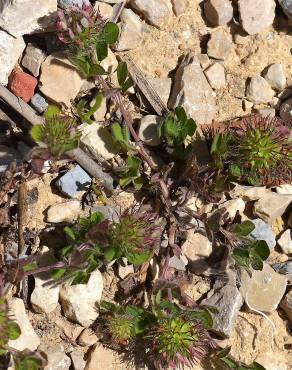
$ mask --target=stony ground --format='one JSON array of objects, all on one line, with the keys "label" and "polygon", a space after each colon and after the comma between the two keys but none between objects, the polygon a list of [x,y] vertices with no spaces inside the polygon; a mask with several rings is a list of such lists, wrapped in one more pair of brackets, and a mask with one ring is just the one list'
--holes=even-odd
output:
[{"label": "stony ground", "polygon": [[[208,0],[134,0],[128,2],[120,18],[121,36],[116,48],[103,63],[107,70],[116,69],[118,56],[129,55],[150,81],[165,103],[181,103],[198,123],[226,122],[255,112],[288,120],[292,118],[292,1],[256,0]],[[221,335],[217,342],[223,347],[230,345],[233,357],[248,364],[256,360],[269,370],[292,370],[292,300],[290,286],[292,278],[292,241],[291,237],[292,217],[291,212],[292,190],[289,184],[275,189],[235,187],[229,201],[221,200],[231,216],[240,215],[241,219],[252,218],[256,226],[254,238],[267,240],[271,251],[266,268],[251,281],[243,276],[222,277],[223,271],[206,265],[206,258],[212,253],[212,246],[206,235],[190,229],[183,245],[184,258],[173,262],[173,268],[191,272],[193,280],[186,290],[195,301],[219,307],[219,313],[215,321],[216,329]],[[98,315],[97,304],[101,299],[113,299],[121,281],[133,271],[133,266],[129,265],[117,272],[113,267],[104,273],[95,272],[86,286],[72,287],[58,285],[50,288],[44,283],[49,279],[47,275],[37,277],[29,283],[29,294],[20,298],[17,290],[11,291],[11,310],[23,330],[23,335],[12,346],[17,349],[38,349],[46,353],[49,363],[45,370],[124,370],[126,366],[115,353],[101,345],[98,337],[89,327]],[[61,50],[54,34],[46,31],[52,29],[57,4],[55,0],[41,1],[37,12],[30,12],[36,7],[32,0],[16,1],[14,5],[4,0],[4,7],[0,11],[0,82],[42,114],[48,103],[56,102],[70,112],[76,98],[86,93],[92,86],[77,73]],[[125,209],[140,200],[130,192],[118,191],[108,200],[106,207],[99,198],[95,205],[81,207],[82,192],[77,192],[77,182],[86,183],[91,177],[74,164],[58,163],[58,171],[49,170],[39,178],[30,179],[27,183],[23,229],[33,251],[40,250],[45,254],[63,242],[60,234],[63,227],[96,208],[110,213],[114,209]],[[117,160],[114,145],[104,132],[100,122],[108,118],[110,107],[103,106],[96,114],[93,126],[83,126],[81,142],[97,159],[111,163]],[[0,170],[4,171],[12,158],[21,162],[30,149],[30,142],[22,138],[21,132],[2,111],[9,113],[0,105],[5,129],[0,129]],[[5,227],[0,237],[1,252],[16,257],[16,212],[9,228]],[[128,96],[130,106],[139,119],[149,109],[135,89]],[[96,5],[106,17],[111,17],[114,4],[121,1],[96,1]],[[192,58],[180,75],[178,67],[183,55],[191,52]],[[195,198],[191,209],[202,210],[205,205],[200,199]],[[209,214],[221,204],[205,208]],[[206,367],[196,366],[193,370],[211,370]],[[16,192],[11,201],[12,206],[17,204]],[[72,1],[63,0],[58,4],[64,6]],[[139,135],[146,141],[143,131],[140,126]],[[20,124],[18,116],[11,119]],[[66,172],[70,172],[69,179],[64,177]],[[203,273],[198,273],[198,266],[202,268]]]}]

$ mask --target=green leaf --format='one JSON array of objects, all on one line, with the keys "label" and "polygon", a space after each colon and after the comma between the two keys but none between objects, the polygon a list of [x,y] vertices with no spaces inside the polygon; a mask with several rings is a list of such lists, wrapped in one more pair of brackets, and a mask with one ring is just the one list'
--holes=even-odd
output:
[{"label": "green leaf", "polygon": [[197,123],[196,125],[195,121],[191,118],[187,120],[186,125],[187,129],[187,133],[189,136],[193,136],[195,134],[197,127]]},{"label": "green leaf", "polygon": [[89,74],[88,72],[88,77],[93,77],[99,75],[103,75],[107,74],[107,73],[104,68],[100,65],[99,64],[95,64],[91,66],[90,65]]},{"label": "green leaf", "polygon": [[190,318],[195,319],[201,320],[203,322],[207,329],[212,329],[213,325],[213,319],[211,314],[207,309],[203,311],[192,311],[188,313],[188,316],[190,316]]},{"label": "green leaf", "polygon": [[187,120],[187,115],[183,107],[181,106],[179,106],[175,108],[175,113],[179,121],[181,121],[181,123],[185,123]]},{"label": "green leaf", "polygon": [[121,125],[117,122],[116,122],[111,125],[111,130],[113,135],[116,140],[120,142],[124,142],[124,137]]},{"label": "green leaf", "polygon": [[255,227],[254,223],[248,220],[247,220],[239,224],[234,224],[231,229],[233,233],[240,237],[248,236],[254,229]]},{"label": "green leaf", "polygon": [[63,277],[66,271],[66,269],[64,268],[60,268],[53,270],[52,273],[51,272],[53,278],[57,280]]},{"label": "green leaf", "polygon": [[45,114],[44,112],[44,117],[47,119],[52,118],[59,115],[61,112],[60,108],[58,106],[54,105],[49,105],[47,108]]},{"label": "green leaf", "polygon": [[117,248],[115,247],[109,247],[104,250],[104,256],[106,260],[110,262],[110,261],[114,260],[117,256],[118,255],[117,250]]},{"label": "green leaf", "polygon": [[63,247],[60,252],[60,255],[63,257],[67,257],[71,254],[73,250],[73,246],[72,245],[68,245],[70,246]]},{"label": "green leaf", "polygon": [[36,261],[32,261],[34,262],[31,262],[23,266],[23,270],[24,272],[28,272],[37,268],[38,266]]},{"label": "green leaf", "polygon": [[249,268],[250,264],[250,258],[249,251],[244,249],[236,248],[235,248],[232,255],[233,259],[241,266],[245,268]]},{"label": "green leaf", "polygon": [[136,190],[140,190],[143,187],[144,183],[142,178],[140,177],[133,179],[133,183]]},{"label": "green leaf", "polygon": [[264,367],[260,364],[256,362],[253,362],[251,370],[266,370],[265,367]]},{"label": "green leaf", "polygon": [[85,271],[80,271],[76,273],[73,279],[71,284],[73,285],[82,284],[87,284],[88,281],[90,277],[90,274]]},{"label": "green leaf", "polygon": [[42,362],[40,359],[30,356],[25,356],[24,354],[24,357],[20,359],[14,358],[15,364],[15,370],[40,370],[43,366],[42,367]]},{"label": "green leaf", "polygon": [[34,141],[39,142],[41,142],[43,139],[43,126],[41,125],[35,125],[31,128],[30,133],[30,135]]},{"label": "green leaf", "polygon": [[263,262],[261,258],[255,255],[250,257],[250,261],[251,265],[254,270],[258,270],[262,271],[263,267]]},{"label": "green leaf", "polygon": [[130,264],[136,265],[140,265],[149,260],[153,254],[153,252],[151,251],[140,251],[136,253],[126,253],[125,257],[126,257]]},{"label": "green leaf", "polygon": [[111,44],[115,43],[118,39],[119,35],[119,28],[116,24],[112,22],[108,22],[105,26],[101,34],[101,39],[107,44]]},{"label": "green leaf", "polygon": [[119,184],[122,187],[124,187],[130,184],[132,180],[132,178],[128,176],[125,176],[121,178],[120,177]]},{"label": "green leaf", "polygon": [[267,244],[264,240],[258,240],[253,243],[251,247],[251,254],[254,255],[258,256],[261,260],[265,260],[269,257],[270,253],[270,250]]},{"label": "green leaf", "polygon": [[108,47],[106,42],[98,42],[96,46],[96,51],[97,57],[100,62],[105,59],[108,55]]},{"label": "green leaf", "polygon": [[63,230],[66,235],[68,236],[69,240],[74,242],[75,240],[76,242],[76,235],[73,229],[68,227],[67,225]]},{"label": "green leaf", "polygon": [[120,86],[123,87],[124,84],[127,78],[128,72],[128,70],[126,62],[120,62],[117,68],[117,73],[118,81]]},{"label": "green leaf", "polygon": [[240,176],[242,175],[240,166],[239,166],[235,164],[231,164],[229,168],[230,174],[236,178],[242,177]]},{"label": "green leaf", "polygon": [[122,91],[125,92],[131,87],[134,85],[133,81],[131,77],[129,77],[122,86]]},{"label": "green leaf", "polygon": [[8,327],[8,331],[9,339],[12,340],[16,340],[21,334],[21,330],[19,326],[16,322],[9,322]]}]

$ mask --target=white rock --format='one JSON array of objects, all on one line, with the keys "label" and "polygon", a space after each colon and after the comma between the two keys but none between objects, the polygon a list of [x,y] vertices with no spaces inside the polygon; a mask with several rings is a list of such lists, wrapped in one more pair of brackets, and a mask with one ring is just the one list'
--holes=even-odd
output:
[{"label": "white rock", "polygon": [[147,77],[148,80],[151,85],[157,93],[165,105],[167,106],[170,94],[172,82],[172,79],[170,78],[163,78]]},{"label": "white rock", "polygon": [[286,357],[285,351],[277,351],[273,350],[268,352],[265,350],[264,352],[259,354],[256,358],[256,362],[263,366],[265,370],[289,370],[289,360],[287,355]]},{"label": "white rock", "polygon": [[62,52],[55,52],[45,59],[46,60],[42,63],[40,81],[40,85],[39,87],[42,93],[54,102],[64,104],[68,107],[72,106],[71,105],[71,100],[74,100],[78,93],[84,81],[70,61],[66,57],[66,55]]},{"label": "white rock", "polygon": [[267,28],[272,25],[275,17],[275,9],[276,5],[274,0],[239,0],[238,4],[242,26],[247,33],[251,35],[261,32]]},{"label": "white rock", "polygon": [[33,0],[2,0],[1,4],[0,21],[0,27],[13,36],[17,37],[35,32],[43,31],[54,24],[57,10],[57,0],[38,0],[37,3]]},{"label": "white rock", "polygon": [[187,5],[186,0],[172,0],[173,10],[176,16],[178,16],[182,14],[186,11],[187,7]]},{"label": "white rock", "polygon": [[291,229],[287,229],[287,230],[283,232],[277,242],[280,247],[285,254],[291,254],[292,252],[292,231]]},{"label": "white rock", "polygon": [[173,108],[177,106],[183,106],[189,116],[193,118],[198,124],[202,124],[211,123],[216,113],[216,105],[213,91],[206,78],[200,66],[199,60],[197,58],[193,58],[187,66],[180,66],[176,72],[174,86],[169,102],[169,107]]},{"label": "white rock", "polygon": [[208,42],[208,56],[214,58],[214,59],[223,60],[227,57],[231,49],[233,44],[230,35],[225,32],[224,30],[220,29],[218,29],[211,34],[210,39]]},{"label": "white rock", "polygon": [[141,119],[138,132],[140,139],[150,146],[156,146],[160,144],[160,140],[158,136],[158,127],[162,120],[161,117],[153,115],[146,115]]},{"label": "white rock", "polygon": [[208,67],[210,66],[211,62],[211,61],[207,54],[198,54],[197,57],[200,63],[203,70],[204,70]]},{"label": "white rock", "polygon": [[247,98],[251,101],[256,104],[267,103],[272,100],[272,99],[275,94],[274,90],[271,88],[269,84],[263,77],[259,76],[255,76],[250,79],[250,80],[247,86],[246,93]]},{"label": "white rock", "polygon": [[283,65],[280,63],[277,63],[270,65],[267,69],[264,75],[264,77],[270,85],[271,87],[276,89],[278,90],[282,90],[285,88],[286,84],[286,77],[284,72]]},{"label": "white rock", "polygon": [[82,332],[78,338],[78,344],[82,346],[91,346],[98,342],[98,338],[92,329],[86,328],[82,331]]},{"label": "white rock", "polygon": [[187,234],[187,238],[185,242],[183,243],[182,247],[182,251],[189,261],[190,262],[196,261],[202,258],[209,257],[212,252],[212,244],[207,237],[200,233],[196,232],[194,234],[193,230],[189,230]]},{"label": "white rock", "polygon": [[283,195],[271,192],[257,201],[254,205],[254,213],[263,220],[268,223],[272,223],[276,218],[282,216],[292,201],[292,195]]},{"label": "white rock", "polygon": [[44,368],[44,370],[69,370],[71,363],[71,359],[66,355],[64,351],[64,347],[62,345],[50,346],[45,345],[41,345],[38,349],[40,352],[44,354],[47,360],[47,364]]},{"label": "white rock", "polygon": [[[52,277],[50,272],[46,272],[34,276],[35,286],[30,298],[31,304],[34,310],[39,313],[49,313],[55,310],[58,304],[59,296],[59,292],[60,288],[56,281],[52,281]],[[46,247],[44,247],[41,252],[40,256],[38,258],[38,264],[40,267],[52,264],[57,261],[54,256],[52,252]]]},{"label": "white rock", "polygon": [[114,158],[115,155],[118,154],[118,149],[108,128],[102,126],[98,123],[94,123],[90,125],[86,124],[80,126],[80,128],[82,135],[80,140],[81,144],[85,146],[90,152],[107,160]]},{"label": "white rock", "polygon": [[222,64],[218,63],[214,63],[214,64],[207,68],[204,72],[212,88],[217,89],[223,88],[226,85],[225,70]]},{"label": "white rock", "polygon": [[291,120],[292,118],[292,98],[290,98],[286,100],[281,104],[280,111],[280,117],[285,120]]},{"label": "white rock", "polygon": [[230,192],[231,199],[232,198],[236,198],[240,197],[244,200],[248,201],[257,200],[269,193],[271,192],[264,186],[259,187],[255,186],[247,186],[236,184],[235,188],[233,188]]},{"label": "white rock", "polygon": [[33,75],[33,76],[38,77],[40,70],[41,65],[44,59],[45,59],[45,55],[42,50],[30,43],[29,43],[26,48],[24,58],[23,56],[22,62],[22,66],[29,70]]},{"label": "white rock", "polygon": [[74,351],[70,353],[70,356],[72,361],[73,369],[76,370],[84,370],[86,363],[86,362],[84,359],[84,354],[80,352],[76,351]]},{"label": "white rock", "polygon": [[40,344],[40,340],[33,328],[30,322],[26,313],[24,304],[22,299],[16,298],[11,298],[8,302],[9,311],[11,316],[16,322],[19,326],[21,330],[21,334],[18,339],[9,341],[8,346],[20,351],[27,349],[31,351],[35,351]]},{"label": "white rock", "polygon": [[71,286],[67,285],[61,288],[60,293],[60,301],[64,315],[69,319],[74,321],[80,324],[85,327],[90,326],[95,320],[98,316],[98,310],[97,305],[101,299],[103,287],[103,281],[102,276],[99,270],[95,270],[91,275],[87,283],[88,284],[79,284]]},{"label": "white rock", "polygon": [[127,265],[125,266],[119,265],[118,270],[118,274],[121,279],[124,279],[129,275],[134,273],[134,266],[132,265]]},{"label": "white rock", "polygon": [[143,14],[148,21],[155,26],[160,27],[169,22],[172,14],[172,5],[170,0],[132,0],[131,4],[139,11]]},{"label": "white rock", "polygon": [[274,108],[270,108],[271,107],[267,108],[263,108],[257,109],[257,112],[263,117],[275,117],[276,113],[276,110]]},{"label": "white rock", "polygon": [[81,212],[81,208],[80,201],[78,200],[72,200],[65,202],[50,206],[47,212],[47,222],[55,223],[68,222],[72,222]]},{"label": "white rock", "polygon": [[114,72],[118,66],[118,62],[114,53],[112,52],[110,48],[108,50],[108,56],[99,64],[110,74]]},{"label": "white rock", "polygon": [[228,0],[209,0],[204,2],[204,7],[205,15],[208,21],[214,25],[218,26],[220,25],[224,25],[228,23],[232,20],[233,16],[233,10],[232,3]]},{"label": "white rock", "polygon": [[130,9],[124,9],[121,14],[121,22],[119,25],[120,30],[120,34],[119,39],[116,45],[117,51],[122,51],[129,50],[137,48],[141,44],[143,37],[143,25],[140,17],[136,14]]},{"label": "white rock", "polygon": [[276,192],[279,194],[288,195],[292,195],[292,185],[288,184],[284,184],[276,187]]},{"label": "white rock", "polygon": [[233,199],[225,202],[219,205],[218,209],[225,209],[230,219],[233,220],[237,214],[237,213],[242,214],[245,208],[245,202],[240,198],[236,198],[238,199]]},{"label": "white rock", "polygon": [[100,1],[96,1],[94,5],[94,9],[99,11],[99,12],[103,18],[107,19],[111,19],[111,18],[113,14],[113,8],[111,5]]},{"label": "white rock", "polygon": [[241,277],[241,286],[240,290],[248,306],[252,309],[265,312],[271,312],[276,310],[285,292],[287,284],[287,278],[284,276],[274,271],[275,270],[266,263],[264,263],[264,267],[262,271],[256,270],[253,271],[251,276],[244,270]]},{"label": "white rock", "polygon": [[15,38],[9,35],[7,32],[0,30],[0,83],[4,85],[8,84],[8,78],[11,72],[16,64],[22,53],[25,48],[25,44],[22,37]]}]

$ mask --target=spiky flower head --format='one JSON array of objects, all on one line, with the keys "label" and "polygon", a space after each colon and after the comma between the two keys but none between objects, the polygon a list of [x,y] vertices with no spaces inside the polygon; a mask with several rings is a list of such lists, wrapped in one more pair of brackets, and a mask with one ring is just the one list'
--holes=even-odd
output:
[{"label": "spiky flower head", "polygon": [[292,156],[291,151],[292,147],[289,138],[292,130],[281,119],[265,117],[255,115],[246,118],[239,122],[228,126],[215,136],[212,146],[211,152],[217,164],[223,163],[231,175],[244,182],[254,185],[270,185],[291,182],[292,178]]},{"label": "spiky flower head", "polygon": [[43,143],[53,157],[59,157],[67,151],[77,148],[81,134],[76,128],[76,123],[74,119],[69,117],[54,115],[46,118],[45,122],[39,125],[34,126],[31,131],[31,135],[34,140],[38,142]]},{"label": "spiky flower head", "polygon": [[136,334],[135,329],[135,322],[131,316],[127,314],[114,314],[113,316],[108,319],[108,328],[112,338],[115,342],[119,344],[126,345],[134,338]]},{"label": "spiky flower head", "polygon": [[209,344],[209,334],[201,322],[193,319],[186,314],[180,313],[176,314],[166,314],[158,320],[157,325],[153,327],[149,336],[150,340],[149,351],[159,369],[167,369],[171,368],[176,369],[190,368],[195,364],[200,362],[205,356],[208,350]]},{"label": "spiky flower head", "polygon": [[158,221],[156,216],[151,213],[145,212],[143,213],[132,210],[128,210],[122,214],[118,222],[113,222],[110,226],[109,230],[110,238],[110,242],[112,246],[119,248],[121,254],[125,256],[131,264],[140,264],[144,262],[152,256],[159,244],[161,233],[161,226]]}]

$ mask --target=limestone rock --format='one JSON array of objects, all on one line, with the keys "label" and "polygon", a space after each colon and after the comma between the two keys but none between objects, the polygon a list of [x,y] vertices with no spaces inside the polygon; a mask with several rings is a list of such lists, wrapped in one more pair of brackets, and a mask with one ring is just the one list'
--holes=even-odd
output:
[{"label": "limestone rock", "polygon": [[212,33],[210,39],[208,43],[208,56],[213,58],[215,59],[224,60],[227,56],[232,47],[233,44],[231,40],[230,35],[227,35],[223,30],[219,29]]},{"label": "limestone rock", "polygon": [[160,28],[163,24],[168,23],[170,18],[172,14],[172,6],[170,0],[131,0],[131,4],[140,12],[141,12],[150,23]]},{"label": "limestone rock", "polygon": [[42,31],[54,25],[57,9],[57,0],[38,0],[37,5],[34,0],[3,0],[1,5],[0,20],[0,27],[13,36],[18,37],[23,35]]},{"label": "limestone rock", "polygon": [[198,54],[197,57],[200,63],[203,70],[204,70],[208,67],[210,66],[211,62],[211,61],[207,54]]},{"label": "limestone rock", "polygon": [[187,234],[187,238],[185,242],[183,243],[182,247],[182,251],[185,256],[186,256],[190,263],[197,260],[202,258],[209,257],[212,252],[212,244],[207,237],[200,233],[196,232],[194,234],[193,230],[189,230]]},{"label": "limestone rock", "polygon": [[276,191],[278,194],[287,195],[292,195],[292,185],[288,184],[284,184],[276,187]]},{"label": "limestone rock", "polygon": [[193,118],[198,124],[204,124],[211,123],[216,113],[216,105],[213,91],[206,78],[200,66],[200,64],[197,58],[193,58],[188,65],[179,67],[176,73],[173,90],[169,102],[169,107],[173,108],[177,106],[183,106],[189,116]]},{"label": "limestone rock", "polygon": [[214,63],[214,64],[207,68],[204,72],[212,88],[217,89],[223,88],[226,85],[225,70],[222,64],[218,63]]},{"label": "limestone rock", "polygon": [[287,356],[285,355],[285,351],[276,351],[272,350],[268,352],[266,350],[264,353],[260,353],[256,358],[256,362],[263,366],[265,370],[289,370],[289,365],[290,367],[289,360],[289,355]]},{"label": "limestone rock", "polygon": [[292,254],[292,231],[291,229],[287,229],[287,230],[283,232],[277,242],[280,247],[285,254]]},{"label": "limestone rock", "polygon": [[98,342],[98,338],[94,332],[91,330],[93,329],[85,328],[79,336],[78,339],[78,344],[82,346],[91,346]]},{"label": "limestone rock", "polygon": [[275,193],[271,192],[257,201],[254,205],[254,213],[263,220],[268,223],[272,223],[277,217],[282,216],[292,201],[292,195],[282,195]]},{"label": "limestone rock", "polygon": [[40,344],[40,340],[33,328],[30,322],[26,313],[24,304],[22,299],[16,298],[11,298],[8,302],[9,311],[11,315],[16,322],[19,326],[21,330],[21,334],[18,339],[9,341],[7,345],[20,351],[27,349],[31,351],[35,351]]},{"label": "limestone rock", "polygon": [[108,128],[104,127],[98,123],[94,123],[90,125],[87,124],[79,126],[82,134],[80,141],[82,145],[84,145],[90,152],[107,160],[114,158],[115,155],[118,154],[118,149]]},{"label": "limestone rock", "polygon": [[285,312],[287,316],[291,323],[292,323],[292,290],[290,290],[290,292],[286,294],[285,298],[284,299],[281,303],[281,307]]},{"label": "limestone rock", "polygon": [[80,201],[78,200],[70,200],[70,201],[50,206],[48,210],[47,211],[47,222],[54,223],[68,222],[72,222],[81,212],[81,208]]},{"label": "limestone rock", "polygon": [[214,307],[219,311],[213,315],[213,330],[219,334],[225,337],[229,337],[231,333],[235,323],[236,318],[243,303],[243,299],[239,291],[235,285],[229,283],[224,286],[217,282],[212,290],[208,294],[207,298],[202,301],[202,304],[206,306]]},{"label": "limestone rock", "polygon": [[276,113],[276,110],[273,108],[259,108],[261,109],[257,109],[257,112],[263,117],[271,117],[269,118],[275,117]]},{"label": "limestone rock", "polygon": [[70,61],[68,60],[63,52],[55,52],[45,59],[43,63],[41,68],[40,85],[40,89],[42,93],[54,102],[63,104],[70,108],[71,105],[71,100],[74,100],[78,93],[84,81]]},{"label": "limestone rock", "polygon": [[251,35],[261,32],[272,25],[275,17],[275,10],[276,4],[274,0],[239,0],[238,4],[242,26],[245,31]]},{"label": "limestone rock", "polygon": [[89,0],[58,0],[58,6],[62,8],[70,7],[71,6],[75,6],[82,7],[82,6],[84,3],[87,4],[89,3]]},{"label": "limestone rock", "polygon": [[66,355],[64,351],[64,347],[62,345],[50,346],[45,345],[41,345],[38,349],[46,358],[48,363],[47,364],[44,368],[44,370],[69,370],[71,363],[71,362],[70,358]]},{"label": "limestone rock", "polygon": [[94,5],[94,9],[99,11],[103,18],[107,19],[111,19],[113,14],[113,8],[111,5],[100,1],[96,1]]},{"label": "limestone rock", "polygon": [[236,198],[241,197],[243,200],[248,201],[257,200],[264,196],[268,193],[270,193],[270,191],[264,186],[259,187],[255,186],[247,186],[236,184],[235,188],[233,188],[230,192],[231,199],[232,198]]},{"label": "limestone rock", "polygon": [[162,120],[161,117],[153,115],[146,115],[141,119],[138,132],[140,139],[150,146],[156,146],[160,144],[160,139],[158,136],[158,127]]},{"label": "limestone rock", "polygon": [[98,312],[97,305],[101,299],[103,287],[103,281],[102,276],[99,270],[95,270],[91,275],[87,283],[88,284],[79,284],[71,286],[67,285],[61,288],[60,293],[60,301],[64,315],[71,320],[80,324],[85,327],[91,325],[98,316]]},{"label": "limestone rock", "polygon": [[23,56],[22,62],[22,66],[29,70],[33,75],[33,76],[38,77],[40,70],[41,65],[44,59],[45,59],[45,55],[42,50],[30,43],[29,43],[26,48],[24,58]]},{"label": "limestone rock", "polygon": [[143,25],[140,17],[136,14],[130,9],[124,9],[121,14],[121,23],[119,24],[120,30],[120,34],[119,39],[116,45],[117,51],[122,51],[129,50],[137,48],[141,44],[143,37],[142,29]]},{"label": "limestone rock", "polygon": [[8,77],[16,64],[22,53],[25,48],[25,44],[22,37],[15,38],[9,35],[7,32],[0,30],[0,84],[6,85],[8,81]]},{"label": "limestone rock", "polygon": [[173,10],[176,16],[178,16],[182,14],[186,11],[187,5],[186,0],[172,0]]},{"label": "limestone rock", "polygon": [[266,263],[265,263],[262,271],[256,270],[252,271],[251,277],[245,270],[242,271],[241,280],[241,286],[240,290],[248,306],[252,309],[269,313],[276,310],[285,292],[287,284],[287,280],[284,276],[279,274],[271,267]]},{"label": "limestone rock", "polygon": [[236,198],[238,199],[233,199],[220,204],[218,208],[218,210],[225,209],[229,219],[233,220],[237,214],[237,213],[242,214],[245,208],[245,202],[240,198]]},{"label": "limestone rock", "polygon": [[270,225],[269,225],[262,220],[260,219],[253,219],[255,220],[251,220],[251,221],[255,226],[254,230],[252,231],[250,235],[253,239],[258,240],[262,240],[266,241],[267,245],[268,245],[270,250],[272,251],[276,245],[276,237]]},{"label": "limestone rock", "polygon": [[264,74],[264,77],[270,85],[273,88],[277,90],[282,90],[285,88],[286,84],[286,77],[284,72],[283,65],[280,63],[274,63],[268,67]]},{"label": "limestone rock", "polygon": [[151,85],[157,93],[165,105],[167,106],[171,90],[172,80],[171,78],[163,78],[147,77],[148,80]]},{"label": "limestone rock", "polygon": [[212,24],[216,26],[219,26],[224,25],[228,23],[232,20],[233,16],[233,10],[232,3],[228,0],[209,0],[205,2],[204,3],[204,7],[205,15],[208,21]]},{"label": "limestone rock", "polygon": [[118,62],[114,53],[112,52],[110,48],[108,50],[108,56],[99,64],[110,74],[114,72],[118,66]]},{"label": "limestone rock", "polygon": [[292,98],[290,98],[286,100],[281,104],[280,111],[280,117],[285,120],[291,120],[292,118]]},{"label": "limestone rock", "polygon": [[72,361],[73,369],[76,370],[84,370],[86,363],[86,362],[84,359],[84,354],[80,352],[76,351],[74,351],[70,353],[70,356]]},{"label": "limestone rock", "polygon": [[255,76],[250,79],[250,80],[247,86],[246,93],[247,98],[251,101],[256,104],[267,103],[272,100],[272,99],[275,94],[274,90],[271,88],[269,84],[263,77],[259,76]]}]

